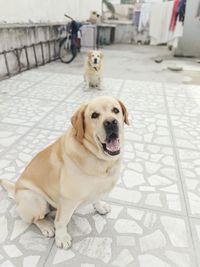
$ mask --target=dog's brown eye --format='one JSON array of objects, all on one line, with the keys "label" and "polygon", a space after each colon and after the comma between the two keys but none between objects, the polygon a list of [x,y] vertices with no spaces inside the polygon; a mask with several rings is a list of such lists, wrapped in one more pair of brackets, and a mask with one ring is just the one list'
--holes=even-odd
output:
[{"label": "dog's brown eye", "polygon": [[115,114],[119,113],[119,109],[115,107],[114,106],[113,111]]},{"label": "dog's brown eye", "polygon": [[91,118],[95,119],[99,117],[100,114],[96,112],[93,112],[91,116]]}]

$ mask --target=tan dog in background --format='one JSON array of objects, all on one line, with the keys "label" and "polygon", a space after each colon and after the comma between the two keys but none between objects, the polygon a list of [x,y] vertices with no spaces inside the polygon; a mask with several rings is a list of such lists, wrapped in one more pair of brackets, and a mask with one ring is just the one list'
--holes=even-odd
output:
[{"label": "tan dog in background", "polygon": [[[17,204],[17,210],[22,219],[26,222],[36,224],[44,235],[50,237],[54,236],[54,226],[55,224],[55,239],[58,247],[62,247],[66,249],[71,246],[71,237],[67,230],[67,226],[73,213],[82,203],[93,202],[94,207],[99,214],[107,214],[110,210],[110,206],[98,200],[103,194],[110,191],[114,186],[119,178],[124,140],[124,123],[128,124],[128,116],[126,108],[122,102],[113,97],[104,96],[96,98],[89,103],[81,106],[75,113],[71,119],[72,126],[54,143],[49,146],[34,157],[15,184],[6,180],[0,180],[0,184],[4,187],[15,200]],[[50,212],[50,205],[56,209],[56,216],[54,224],[49,221],[44,217]]]},{"label": "tan dog in background", "polygon": [[86,88],[88,89],[92,88],[96,88],[100,90],[104,88],[102,88],[103,72],[103,55],[101,51],[92,50],[94,51],[89,51],[86,58],[84,72],[84,79],[86,83]]}]

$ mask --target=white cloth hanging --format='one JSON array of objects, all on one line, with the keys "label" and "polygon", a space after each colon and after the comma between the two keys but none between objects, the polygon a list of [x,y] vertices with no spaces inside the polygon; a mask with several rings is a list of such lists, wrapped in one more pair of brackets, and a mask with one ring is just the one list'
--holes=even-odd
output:
[{"label": "white cloth hanging", "polygon": [[161,0],[145,0],[144,3],[141,4],[140,9],[140,15],[138,27],[138,31],[140,32],[146,28],[149,24],[151,11],[152,5],[154,3],[158,3],[163,1]]},{"label": "white cloth hanging", "polygon": [[151,3],[145,3],[141,5],[141,9],[139,22],[138,29],[139,32],[143,30],[147,25],[149,22],[150,15],[151,9]]},{"label": "white cloth hanging", "polygon": [[169,39],[168,45],[173,46],[171,47],[176,48],[178,47],[178,43],[179,39],[183,36],[183,23],[181,21],[177,20],[174,32],[171,32],[171,35]]},{"label": "white cloth hanging", "polygon": [[173,1],[168,1],[170,2],[157,3],[153,4],[151,9],[150,20],[150,29],[151,45],[156,45],[161,44],[168,43],[170,37],[169,28],[170,23],[173,9]]}]

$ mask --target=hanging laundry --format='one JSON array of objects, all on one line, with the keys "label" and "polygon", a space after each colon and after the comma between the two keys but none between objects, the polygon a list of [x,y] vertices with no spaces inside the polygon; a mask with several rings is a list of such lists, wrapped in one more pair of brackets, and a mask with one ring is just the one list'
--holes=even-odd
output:
[{"label": "hanging laundry", "polygon": [[185,16],[185,6],[186,0],[174,0],[174,4],[172,16],[170,24],[170,31],[168,45],[174,48],[177,48],[179,39],[182,37],[183,33],[183,24]]},{"label": "hanging laundry", "polygon": [[134,11],[133,22],[134,25],[138,27],[140,19],[140,13],[142,12],[138,11]]},{"label": "hanging laundry", "polygon": [[138,28],[140,18],[141,8],[141,4],[137,3],[136,3],[134,7],[134,10],[132,19],[133,25],[134,25]]},{"label": "hanging laundry", "polygon": [[180,0],[177,8],[177,12],[176,17],[179,21],[184,22],[185,14],[186,0]]},{"label": "hanging laundry", "polygon": [[150,31],[151,43],[152,45],[163,44],[168,43],[170,35],[169,32],[169,28],[171,20],[173,9],[173,1],[168,1],[170,2],[165,2],[153,4],[152,6],[152,10],[150,16]]},{"label": "hanging laundry", "polygon": [[173,32],[175,28],[177,15],[177,10],[179,3],[180,0],[174,0],[173,9],[171,20],[169,30]]},{"label": "hanging laundry", "polygon": [[158,3],[163,1],[161,0],[143,0],[145,1],[141,4],[140,13],[138,29],[139,32],[143,31],[148,25],[149,27],[150,16],[153,2],[154,3]]},{"label": "hanging laundry", "polygon": [[174,48],[177,48],[178,47],[178,43],[179,39],[183,36],[183,23],[181,21],[177,21],[176,24],[174,31],[175,32],[171,32],[170,31],[171,35],[169,35],[169,39],[168,46],[170,46]]},{"label": "hanging laundry", "polygon": [[151,7],[151,3],[143,3],[141,7],[140,17],[139,20],[138,31],[141,32],[144,28],[145,30],[145,28],[149,22]]}]

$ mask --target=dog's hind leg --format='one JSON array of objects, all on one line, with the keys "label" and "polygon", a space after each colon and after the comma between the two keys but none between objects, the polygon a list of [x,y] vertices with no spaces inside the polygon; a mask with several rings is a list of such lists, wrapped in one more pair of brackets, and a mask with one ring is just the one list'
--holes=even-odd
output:
[{"label": "dog's hind leg", "polygon": [[46,214],[50,211],[48,202],[41,196],[39,194],[28,189],[23,189],[21,190],[20,190],[16,193],[17,211],[21,218],[26,222],[30,224],[35,224],[46,237],[50,237],[54,236],[54,224],[50,221],[46,219],[45,218]]}]

